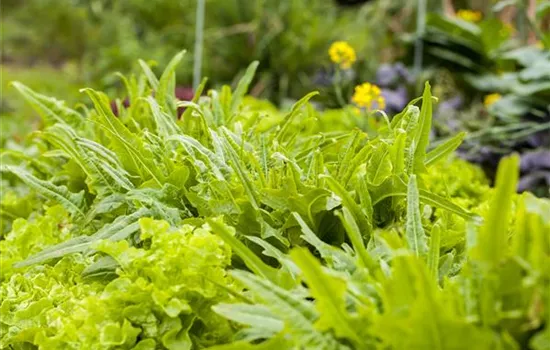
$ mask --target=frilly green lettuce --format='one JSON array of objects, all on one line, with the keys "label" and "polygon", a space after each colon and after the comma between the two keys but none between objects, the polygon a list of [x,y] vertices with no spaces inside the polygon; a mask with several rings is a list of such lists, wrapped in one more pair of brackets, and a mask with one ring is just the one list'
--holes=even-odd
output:
[{"label": "frilly green lettuce", "polygon": [[[21,271],[9,270],[1,289],[1,334],[0,349],[10,345],[23,348],[25,344],[32,344],[41,349],[152,349],[160,347],[168,349],[190,349],[193,343],[204,346],[229,340],[232,332],[229,322],[211,310],[212,305],[230,299],[230,291],[236,287],[225,269],[231,263],[231,249],[222,240],[207,229],[186,225],[177,229],[171,228],[166,222],[145,218],[140,220],[141,238],[140,247],[130,247],[127,241],[114,242],[100,241],[93,247],[98,251],[115,259],[119,266],[116,270],[116,277],[110,281],[82,278],[82,271],[96,259],[76,254],[67,256],[52,264],[34,266]],[[66,217],[63,210],[52,209],[35,223],[18,223],[9,237],[18,237],[2,242],[4,251],[13,252],[4,262],[20,260],[46,242],[33,242],[33,233],[36,241],[47,237],[50,244],[61,238],[64,231],[62,223]]]}]

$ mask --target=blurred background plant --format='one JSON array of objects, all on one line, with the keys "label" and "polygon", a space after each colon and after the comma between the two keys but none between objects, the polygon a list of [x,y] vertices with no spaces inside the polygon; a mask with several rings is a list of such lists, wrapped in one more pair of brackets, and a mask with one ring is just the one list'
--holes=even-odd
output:
[{"label": "blurred background plant", "polygon": [[[387,0],[206,0],[201,75],[209,78],[209,88],[234,83],[253,59],[260,62],[251,90],[251,95],[285,107],[314,89],[321,93],[316,102],[319,108],[352,110],[355,87],[367,82],[379,88],[385,111],[389,117],[401,110],[410,98],[417,96],[424,81],[430,80],[439,99],[433,135],[436,144],[461,131],[469,132],[461,151],[465,158],[482,165],[491,177],[501,157],[515,150],[528,155],[520,188],[538,189],[546,196],[550,187],[550,169],[543,160],[549,150],[550,52],[550,1],[530,0],[429,0],[421,1]],[[195,34],[197,0],[26,0],[3,0],[2,5],[2,92],[0,109],[2,132],[0,143],[20,138],[34,128],[33,115],[7,84],[12,80],[19,80],[46,95],[57,96],[72,105],[80,100],[78,88],[89,86],[107,91],[112,98],[125,98],[122,83],[114,72],[128,73],[140,70],[135,58],[143,58],[157,75],[175,53],[185,47],[189,51],[177,73],[178,89],[190,95]],[[354,60],[340,60],[330,46],[336,43],[345,43],[353,52]],[[366,119],[353,125],[368,129],[371,124],[380,122],[378,114],[366,113],[357,117]]]},{"label": "blurred background plant", "polygon": [[[311,0],[282,1],[276,0],[207,0],[204,34],[203,61],[203,75],[211,77],[215,83],[228,83],[253,60],[260,60],[258,79],[254,92],[281,103],[287,96],[296,99],[314,88],[316,75],[329,65],[327,60],[322,60],[331,41],[346,40],[367,59],[356,66],[357,71],[373,71],[384,57],[390,55],[391,31],[387,19],[405,0],[360,1],[353,5],[348,2],[344,6],[337,1]],[[111,73],[116,71],[127,72],[132,70],[136,57],[157,62],[159,66],[164,66],[176,51],[185,48],[193,50],[196,0],[127,0],[114,2],[105,0],[34,0],[23,2],[8,0],[3,3],[4,16],[3,60],[6,64],[31,65],[44,62],[57,66],[67,62],[78,63],[80,78],[87,83],[99,84],[104,89],[119,83]],[[191,69],[181,69],[178,73],[178,82],[191,85]],[[193,55],[187,55],[187,65],[191,65]]]},{"label": "blurred background plant", "polygon": [[[546,196],[550,185],[550,168],[544,160],[550,148],[550,52],[548,48],[548,16],[550,7],[546,1],[515,1],[479,2],[474,9],[447,9],[446,13],[430,13],[427,18],[426,31],[422,38],[424,49],[424,77],[435,82],[435,95],[441,97],[435,124],[435,137],[447,138],[463,130],[470,131],[461,149],[464,157],[483,166],[489,176],[493,177],[499,160],[505,155],[515,151],[524,154],[529,160],[524,162],[523,173],[519,190],[529,189]],[[410,58],[412,54],[413,39],[408,37]]]}]

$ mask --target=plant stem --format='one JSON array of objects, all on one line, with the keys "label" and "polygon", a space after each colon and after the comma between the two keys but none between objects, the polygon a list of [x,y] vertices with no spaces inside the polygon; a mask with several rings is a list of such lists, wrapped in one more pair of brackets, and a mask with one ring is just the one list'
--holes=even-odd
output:
[{"label": "plant stem", "polygon": [[343,99],[341,86],[342,82],[342,76],[340,70],[340,68],[337,68],[336,73],[334,86],[337,99],[337,101],[340,105],[340,107],[344,107],[346,104],[345,100]]},{"label": "plant stem", "polygon": [[205,6],[205,0],[197,0],[196,21],[195,35],[194,52],[194,57],[193,80],[193,89],[196,90],[200,83],[201,79],[201,69],[202,59],[203,39],[204,28]]},{"label": "plant stem", "polygon": [[414,76],[418,77],[422,68],[423,44],[422,37],[424,33],[425,29],[426,19],[426,0],[418,0],[416,31],[416,36],[414,58]]}]

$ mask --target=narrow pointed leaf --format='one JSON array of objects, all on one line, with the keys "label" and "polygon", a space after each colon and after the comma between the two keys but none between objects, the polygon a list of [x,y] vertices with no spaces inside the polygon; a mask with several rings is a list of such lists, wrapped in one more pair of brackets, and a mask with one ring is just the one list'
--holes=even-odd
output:
[{"label": "narrow pointed leaf", "polygon": [[407,194],[407,207],[406,230],[406,240],[409,247],[416,256],[425,256],[427,249],[426,236],[422,226],[419,203],[419,194],[416,181],[416,175],[411,175],[410,177]]}]

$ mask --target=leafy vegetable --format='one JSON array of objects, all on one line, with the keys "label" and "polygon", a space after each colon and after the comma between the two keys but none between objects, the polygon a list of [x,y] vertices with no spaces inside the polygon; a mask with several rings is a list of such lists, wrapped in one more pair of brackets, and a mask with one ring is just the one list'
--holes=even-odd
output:
[{"label": "leafy vegetable", "polygon": [[[114,116],[103,93],[85,89],[94,106],[79,123],[68,123],[54,104],[40,105],[46,128],[22,152],[4,151],[1,184],[11,192],[2,203],[3,226],[12,228],[1,240],[0,348],[79,349],[304,349],[489,349],[543,348],[548,333],[550,232],[550,202],[527,194],[517,195],[518,161],[514,156],[503,161],[493,190],[478,168],[451,157],[463,134],[430,151],[428,143],[432,114],[432,97],[427,83],[420,110],[413,102],[390,122],[377,128],[371,137],[349,128],[349,111],[317,112],[307,103],[316,93],[308,94],[285,113],[274,110],[263,102],[243,97],[257,64],[252,64],[234,92],[227,86],[185,104],[184,120],[178,120],[175,108],[183,105],[170,94],[177,55],[159,81],[147,67],[141,77],[127,79],[133,103]],[[30,198],[32,206],[17,206]],[[36,94],[19,86],[24,95]],[[164,91],[150,98],[150,90]],[[145,84],[138,89],[131,81]]]}]

